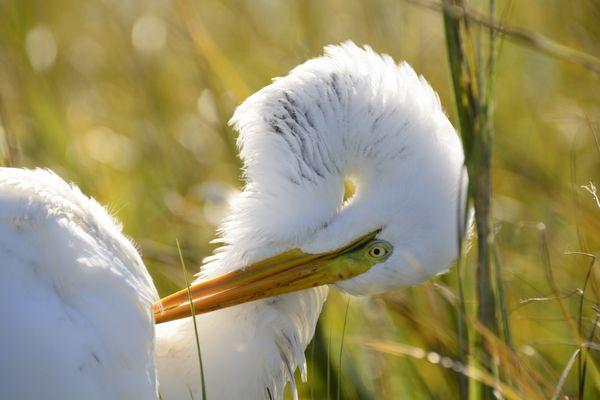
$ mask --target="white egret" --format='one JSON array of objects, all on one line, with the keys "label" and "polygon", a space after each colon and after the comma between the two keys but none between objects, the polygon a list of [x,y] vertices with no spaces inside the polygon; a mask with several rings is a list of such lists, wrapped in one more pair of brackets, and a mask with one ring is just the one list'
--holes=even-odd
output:
[{"label": "white egret", "polygon": [[[461,203],[466,185],[460,140],[443,112],[435,91],[405,63],[396,65],[391,58],[348,43],[326,48],[324,56],[308,61],[247,99],[236,111],[231,122],[239,132],[240,155],[244,163],[245,188],[232,202],[231,211],[219,230],[222,247],[206,261],[191,290],[197,317],[207,393],[209,399],[245,399],[282,398],[285,383],[293,382],[296,369],[306,370],[304,351],[311,338],[330,284],[356,295],[377,293],[413,285],[447,268],[456,257],[463,211]],[[9,351],[0,353],[0,396],[14,398],[155,398],[157,370],[161,399],[201,399],[200,375],[190,308],[185,290],[168,297],[153,307],[158,324],[154,338],[151,304],[157,295],[138,255],[105,210],[48,172],[7,169],[0,170],[0,310],[3,320],[0,342]],[[356,188],[355,195],[344,203],[344,180],[351,180]]]},{"label": "white egret", "polygon": [[123,235],[119,226],[100,205],[50,172],[7,168],[0,169],[0,399],[151,399],[156,397],[156,382],[153,323],[151,305],[158,294],[136,250]]}]

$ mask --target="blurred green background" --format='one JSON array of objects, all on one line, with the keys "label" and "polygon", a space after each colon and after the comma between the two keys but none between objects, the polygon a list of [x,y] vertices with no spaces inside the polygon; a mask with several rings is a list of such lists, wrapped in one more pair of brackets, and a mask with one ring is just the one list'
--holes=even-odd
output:
[{"label": "blurred green background", "polygon": [[[234,134],[226,125],[234,109],[244,98],[305,60],[320,54],[324,45],[351,40],[410,63],[437,90],[451,120],[455,121],[452,90],[447,61],[441,14],[400,0],[348,1],[216,1],[58,0],[52,1],[0,0],[0,157],[5,165],[51,168],[111,209],[138,245],[162,295],[183,285],[175,243],[179,239],[190,271],[196,271],[203,257],[210,255],[216,226],[227,211],[227,198],[242,186]],[[496,74],[493,218],[496,225],[496,249],[503,279],[513,350],[531,378],[520,380],[508,373],[505,381],[516,386],[530,384],[541,397],[551,394],[578,343],[566,317],[572,318],[593,341],[600,273],[593,272],[584,296],[581,291],[592,258],[565,252],[577,251],[600,255],[600,205],[582,185],[600,184],[600,82],[598,76],[575,64],[551,58],[534,49],[504,41]],[[339,384],[341,398],[437,399],[458,398],[457,345],[456,270],[419,287],[372,298],[351,298],[341,361],[340,355],[347,297],[333,291],[321,318],[314,343],[308,349],[309,383],[300,385],[301,398],[336,398]],[[600,1],[529,0],[497,3],[506,23],[542,34],[575,49],[600,56]],[[590,351],[585,398],[599,397],[598,349]],[[466,305],[470,313],[475,254],[469,253],[464,271]],[[577,364],[566,379],[564,394],[577,395]],[[546,227],[547,249],[540,240],[540,222]],[[555,282],[566,311],[554,297],[551,284]],[[541,255],[548,249],[553,279]],[[483,5],[472,1],[474,10]]]}]

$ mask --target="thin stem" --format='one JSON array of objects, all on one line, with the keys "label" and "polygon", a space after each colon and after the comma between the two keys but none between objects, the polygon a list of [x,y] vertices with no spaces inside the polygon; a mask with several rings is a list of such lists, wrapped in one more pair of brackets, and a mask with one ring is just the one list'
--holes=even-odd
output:
[{"label": "thin stem", "polygon": [[[448,55],[455,96],[457,112],[465,151],[466,166],[470,176],[469,189],[469,197],[474,205],[477,235],[478,235],[476,281],[477,319],[490,331],[497,335],[498,327],[496,311],[496,298],[493,288],[493,277],[491,265],[491,250],[493,239],[491,216],[491,165],[493,130],[491,100],[493,87],[490,83],[494,60],[494,54],[487,54],[487,61],[484,66],[482,54],[483,43],[479,35],[473,43],[467,22],[469,21],[463,0],[445,0],[442,5]],[[472,353],[474,364],[489,367],[494,359],[485,348],[482,335],[475,335],[473,345]],[[488,388],[482,388],[472,380],[471,391],[474,395],[481,393],[486,398],[492,398],[492,391]],[[495,36],[491,34],[488,52],[494,53],[495,47],[494,42]],[[494,12],[495,7],[493,1],[490,5],[490,12]],[[459,14],[451,11],[456,9],[464,10]],[[498,379],[497,367],[492,369]],[[461,384],[461,396],[465,396]],[[488,18],[493,21],[493,14]]]},{"label": "thin stem", "polygon": [[437,11],[443,11],[445,15],[452,19],[457,20],[465,18],[474,23],[484,26],[501,34],[518,44],[524,45],[546,54],[557,59],[572,62],[580,65],[592,72],[596,74],[600,74],[600,58],[578,50],[569,47],[554,41],[536,32],[531,32],[520,28],[512,27],[502,24],[463,7],[459,7],[455,4],[448,4],[447,0],[441,3],[436,3],[428,1],[416,0],[404,0],[404,1],[431,9]]},{"label": "thin stem", "polygon": [[342,361],[344,342],[347,325],[348,318],[348,314],[350,302],[350,296],[348,296],[345,311],[344,321],[343,325],[342,332],[340,347],[339,359],[338,364],[339,365],[338,370],[338,375],[337,396],[337,400],[341,399],[342,374]]},{"label": "thin stem", "polygon": [[197,353],[198,354],[199,366],[202,390],[202,399],[207,400],[205,380],[200,344],[199,336],[197,327],[196,314],[194,309],[194,305],[187,276],[187,272],[184,261],[180,246],[178,239],[176,239],[176,243],[179,255],[183,273],[186,289],[187,287],[188,299],[192,314],[192,318],[194,329],[196,345]]},{"label": "thin stem", "polygon": [[[315,352],[316,342],[316,338],[313,338],[313,340],[311,345],[311,349],[310,374],[310,382],[313,382],[310,386],[310,396],[311,400],[314,400],[314,364]],[[318,331],[315,331],[315,337],[318,333]]]},{"label": "thin stem", "polygon": [[326,378],[327,394],[327,398],[330,399],[330,393],[331,395],[330,388],[330,383],[331,385],[330,376],[331,369],[330,366],[330,360],[331,340],[331,328],[330,326],[328,338],[327,353],[327,373]]}]

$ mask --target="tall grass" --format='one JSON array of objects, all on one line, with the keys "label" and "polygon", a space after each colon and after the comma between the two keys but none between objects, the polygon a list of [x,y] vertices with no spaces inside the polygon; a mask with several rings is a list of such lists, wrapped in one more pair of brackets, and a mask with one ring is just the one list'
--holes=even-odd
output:
[{"label": "tall grass", "polygon": [[187,290],[187,294],[193,323],[195,338],[196,349],[198,361],[199,373],[199,378],[201,386],[201,390],[202,400],[207,400],[206,389],[206,384],[203,364],[202,357],[201,347],[197,325],[197,320],[194,303],[192,297],[190,286],[187,276],[187,272],[184,259],[181,250],[180,245],[178,240],[176,240],[176,243],[179,255],[185,286]]},{"label": "tall grass", "polygon": [[[494,129],[493,124],[494,70],[497,51],[495,30],[499,27],[494,18],[496,5],[494,0],[488,0],[489,23],[480,18],[477,22],[488,27],[487,40],[482,40],[481,29],[473,30],[468,16],[473,15],[466,8],[464,0],[445,0],[442,5],[448,57],[460,130],[465,150],[465,163],[470,177],[468,202],[474,205],[477,234],[477,262],[474,299],[476,306],[476,317],[485,332],[474,332],[468,355],[461,354],[462,359],[468,358],[472,365],[486,368],[496,376],[494,382],[481,387],[479,381],[471,380],[468,395],[465,389],[464,377],[460,378],[460,397],[490,399],[498,395],[500,382],[503,378],[514,385],[516,379],[505,371],[501,375],[501,363],[497,348],[485,340],[490,337],[502,339],[507,351],[513,351],[500,266],[494,239],[491,215],[491,199],[492,189],[491,172]],[[587,365],[584,353],[587,347],[582,336],[581,323],[576,331],[553,275],[544,226],[541,222],[542,258],[549,287],[558,303],[565,322],[575,334],[581,345],[571,356],[556,385],[552,398],[559,397],[574,361],[578,360],[578,398],[584,398]],[[595,259],[591,254],[592,260],[584,282],[579,305],[579,321],[581,322],[584,295]],[[466,331],[460,341],[468,340],[469,335]],[[595,329],[594,325],[589,339],[593,342]],[[459,319],[466,318],[461,311]],[[463,327],[465,322],[460,322],[459,326]]]},{"label": "tall grass", "polygon": [[[484,43],[480,29],[473,33],[468,19],[458,18],[445,8],[443,14],[448,56],[455,97],[455,101],[465,153],[465,163],[470,178],[467,202],[474,205],[477,236],[477,260],[476,289],[477,317],[484,327],[494,334],[498,335],[498,325],[496,312],[497,294],[492,288],[494,280],[492,272],[491,257],[493,242],[491,215],[491,165],[493,132],[492,111],[494,65],[496,52],[495,35],[493,30],[489,31],[487,50],[484,55]],[[494,357],[485,346],[481,335],[475,335],[470,351],[474,364],[490,367]],[[469,392],[472,397],[489,399],[493,397],[491,387],[481,388],[473,384]],[[462,0],[447,0],[448,5],[462,7],[466,6]],[[489,0],[490,19],[494,18],[495,0]],[[462,384],[461,397],[468,398]],[[497,375],[497,365],[492,366]],[[460,318],[466,317],[461,314]]]},{"label": "tall grass", "polygon": [[[350,39],[408,62],[434,86],[464,141],[471,184],[469,195],[476,212],[478,239],[450,272],[418,287],[371,298],[353,299],[345,319],[346,298],[332,290],[308,354],[309,382],[299,386],[300,398],[398,399],[480,398],[494,390],[505,398],[548,399],[555,395],[594,400],[600,396],[598,373],[598,265],[591,262],[600,252],[600,211],[591,189],[600,183],[600,98],[600,84],[595,70],[600,52],[600,6],[592,1],[565,2],[496,0],[493,20],[488,1],[371,0],[274,2],[260,0],[147,2],[106,0],[42,2],[24,0],[0,3],[0,87],[1,163],[50,167],[117,211],[127,233],[140,243],[145,260],[162,295],[185,285],[174,237],[182,238],[183,257],[189,272],[196,272],[200,260],[211,252],[216,221],[224,209],[226,196],[240,185],[235,137],[225,123],[243,98],[310,57],[318,55],[323,45]],[[133,44],[132,31],[142,17],[151,15],[167,32],[161,50],[149,54]],[[55,60],[43,69],[32,65],[32,32],[41,27],[57,48]],[[545,223],[544,239],[540,238],[539,222]]]}]

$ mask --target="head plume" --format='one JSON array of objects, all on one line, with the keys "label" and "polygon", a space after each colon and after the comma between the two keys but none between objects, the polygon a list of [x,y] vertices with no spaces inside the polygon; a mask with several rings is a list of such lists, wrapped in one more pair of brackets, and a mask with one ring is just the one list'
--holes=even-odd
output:
[{"label": "head plume", "polygon": [[[338,46],[326,47],[324,56],[309,60],[250,97],[236,111],[230,123],[240,134],[238,139],[246,183],[245,190],[234,200],[232,213],[222,226],[222,238],[225,245],[209,265],[221,270],[229,268],[236,259],[252,262],[296,246],[308,252],[319,252],[339,247],[370,231],[381,229],[380,236],[394,245],[394,255],[367,273],[339,285],[350,291],[361,293],[384,290],[416,283],[446,267],[456,257],[462,196],[466,185],[463,169],[463,153],[459,139],[442,110],[438,96],[423,78],[418,76],[407,63],[396,64],[389,56],[378,55],[368,47],[360,48],[349,41]],[[357,188],[356,195],[343,205],[344,179],[353,179]]]}]

